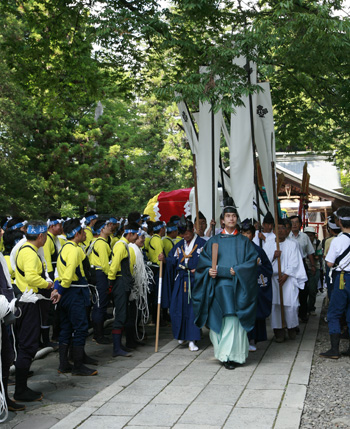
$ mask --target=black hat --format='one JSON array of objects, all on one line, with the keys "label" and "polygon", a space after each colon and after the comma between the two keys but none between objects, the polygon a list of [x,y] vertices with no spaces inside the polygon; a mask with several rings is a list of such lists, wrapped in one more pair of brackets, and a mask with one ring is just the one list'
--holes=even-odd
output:
[{"label": "black hat", "polygon": [[[281,225],[286,226],[285,221],[284,219],[280,218],[278,218],[278,225]],[[265,222],[268,223],[270,222]]]},{"label": "black hat", "polygon": [[263,220],[263,223],[270,224],[275,224],[274,219],[271,213],[269,212],[267,212]]},{"label": "black hat", "polygon": [[223,215],[226,213],[233,213],[237,215],[238,215],[237,208],[234,203],[232,198],[230,196],[223,201],[224,204]]},{"label": "black hat", "polygon": [[194,227],[192,222],[184,217],[184,215],[182,215],[178,224],[177,223],[178,229],[178,230],[180,233],[184,233],[187,231],[193,231]]}]

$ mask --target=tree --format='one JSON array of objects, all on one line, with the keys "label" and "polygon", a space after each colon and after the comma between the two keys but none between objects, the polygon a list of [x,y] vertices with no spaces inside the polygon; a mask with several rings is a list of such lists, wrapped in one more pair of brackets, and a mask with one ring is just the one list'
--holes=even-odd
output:
[{"label": "tree", "polygon": [[[251,3],[245,9],[240,1],[184,0],[173,0],[172,7],[159,11],[155,1],[145,2],[105,1],[100,16],[98,38],[100,44],[110,51],[109,59],[114,66],[123,68],[133,58],[131,69],[137,78],[142,63],[156,71],[161,65],[166,72],[162,78],[161,88],[156,91],[159,96],[173,99],[175,89],[190,103],[198,104],[199,100],[212,102],[215,109],[221,107],[228,112],[241,103],[242,96],[257,90],[257,87],[248,83],[246,71],[231,64],[235,56],[242,55],[257,63],[260,79],[270,81],[275,109],[277,146],[288,150],[305,149],[321,150],[336,147],[342,156],[348,152],[349,134],[349,69],[348,65],[350,24],[349,16],[341,17],[333,15],[342,8],[343,1],[291,0],[284,1],[266,0]],[[206,66],[206,73],[199,73],[199,66]],[[119,56],[119,46],[125,54]],[[139,74],[143,81],[146,76]]]}]

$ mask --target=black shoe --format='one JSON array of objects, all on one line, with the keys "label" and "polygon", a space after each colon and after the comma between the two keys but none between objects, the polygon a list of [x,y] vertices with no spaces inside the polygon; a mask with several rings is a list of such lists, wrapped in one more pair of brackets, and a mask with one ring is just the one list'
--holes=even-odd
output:
[{"label": "black shoe", "polygon": [[131,352],[135,350],[132,348],[128,348],[130,347],[125,346],[121,343],[120,347],[121,347],[122,350],[126,352]]},{"label": "black shoe", "polygon": [[129,357],[133,356],[128,352],[124,350],[123,349],[121,346],[121,334],[113,334],[113,350],[112,357],[116,357],[118,356],[125,357]]},{"label": "black shoe", "polygon": [[[126,341],[125,346],[125,347],[129,349],[133,349],[133,350],[137,348],[139,344],[134,340],[132,339],[130,339]],[[121,343],[121,348],[123,348],[122,344]]]},{"label": "black shoe", "polygon": [[112,343],[112,341],[106,337],[104,336],[100,337],[96,337],[92,340],[98,344],[103,345],[108,345]]},{"label": "black shoe", "polygon": [[227,362],[223,362],[224,367],[229,370],[234,370],[236,367],[236,365],[234,361],[225,361]]},{"label": "black shoe", "polygon": [[74,365],[72,371],[72,375],[81,376],[93,376],[98,374],[97,370],[94,370],[87,367],[83,364],[85,354],[84,350],[84,346],[73,346],[73,351],[72,349],[73,355]]},{"label": "black shoe", "polygon": [[107,345],[112,343],[112,341],[106,337],[104,335],[103,329],[104,327],[103,322],[101,323],[94,323],[93,326],[93,341],[94,341],[99,344],[103,345]]},{"label": "black shoe", "polygon": [[97,366],[98,365],[98,361],[97,360],[90,357],[91,356],[86,355],[85,350],[84,352],[83,363],[89,365],[93,365]]},{"label": "black shoe", "polygon": [[17,412],[18,411],[22,411],[26,409],[26,406],[23,404],[17,403],[8,398],[6,400],[7,406],[9,411]]},{"label": "black shoe", "polygon": [[16,368],[16,383],[15,388],[14,399],[19,401],[28,402],[40,401],[43,397],[42,393],[31,390],[27,385],[27,381],[29,372],[29,368]]},{"label": "black shoe", "polygon": [[98,371],[87,367],[85,365],[81,364],[81,365],[77,367],[73,367],[72,372],[71,370],[72,375],[79,376],[93,376],[98,374]]},{"label": "black shoe", "polygon": [[341,334],[330,334],[331,346],[331,350],[330,348],[327,352],[321,353],[320,354],[321,357],[332,359],[339,359],[341,356],[339,351],[340,335]]},{"label": "black shoe", "polygon": [[58,370],[59,373],[68,373],[72,372],[73,367],[74,366],[69,363],[68,358],[68,352],[69,346],[66,344],[60,344],[59,347],[59,360],[60,362]]},{"label": "black shoe", "polygon": [[350,339],[349,333],[348,329],[345,329],[341,335],[341,337],[339,338],[344,339]]},{"label": "black shoe", "polygon": [[15,411],[13,412],[25,410],[25,408],[26,408],[24,404],[17,403],[11,400],[8,395],[8,386],[9,378],[7,377],[5,377],[1,380],[3,381],[3,385],[6,403],[9,411]]},{"label": "black shoe", "polygon": [[25,388],[25,389],[18,391],[17,387],[14,396],[15,401],[32,402],[37,401],[41,401],[44,395],[40,392],[36,392],[32,390],[28,387]]}]

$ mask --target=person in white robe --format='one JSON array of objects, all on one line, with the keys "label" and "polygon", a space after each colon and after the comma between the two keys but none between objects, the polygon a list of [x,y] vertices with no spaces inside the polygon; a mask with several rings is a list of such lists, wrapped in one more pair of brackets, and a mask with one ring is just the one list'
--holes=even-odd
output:
[{"label": "person in white robe", "polygon": [[[273,294],[271,318],[271,325],[274,331],[277,342],[283,342],[285,338],[285,330],[283,329],[281,315],[280,292],[279,285],[282,284],[283,295],[284,317],[290,340],[296,338],[296,328],[299,323],[298,317],[299,297],[299,289],[302,289],[307,278],[303,262],[297,244],[292,241],[287,239],[287,231],[283,219],[279,219],[278,230],[280,249],[278,252],[275,240],[271,240],[266,243],[264,250],[271,262],[273,269],[272,284]],[[278,257],[281,261],[281,275],[279,278],[278,267]]]},{"label": "person in white robe", "polygon": [[264,249],[267,242],[271,240],[275,241],[275,234],[273,231],[275,225],[274,224],[274,220],[271,213],[269,212],[268,211],[263,220],[262,226],[264,231],[260,232],[258,231],[260,230],[256,230],[255,235],[253,239],[253,242]]}]

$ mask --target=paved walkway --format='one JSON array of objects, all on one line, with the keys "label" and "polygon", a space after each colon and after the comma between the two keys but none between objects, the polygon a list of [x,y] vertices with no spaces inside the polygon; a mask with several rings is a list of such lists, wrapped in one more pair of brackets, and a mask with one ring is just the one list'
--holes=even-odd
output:
[{"label": "paved walkway", "polygon": [[[150,428],[165,429],[187,429],[252,428],[294,429],[299,428],[317,334],[319,317],[311,317],[307,325],[300,325],[301,330],[296,340],[278,344],[272,341],[272,332],[269,332],[269,341],[258,344],[258,351],[250,354],[246,364],[232,371],[224,369],[213,356],[213,350],[208,337],[208,332],[204,332],[205,339],[200,342],[200,352],[192,353],[186,348],[181,347],[173,340],[114,383],[101,391],[54,426],[55,429],[125,428],[134,429]],[[317,296],[317,313],[320,314],[323,296]]]}]

